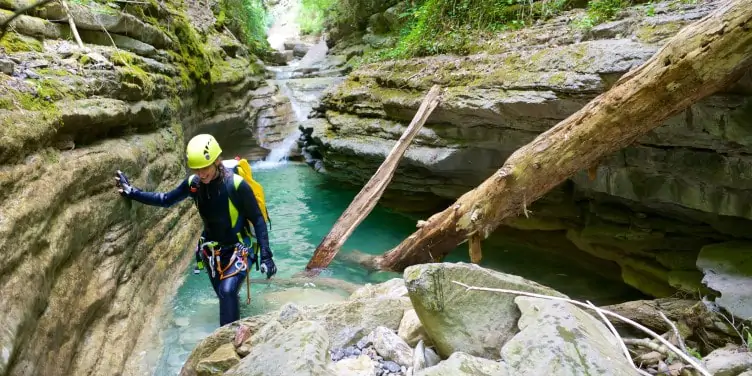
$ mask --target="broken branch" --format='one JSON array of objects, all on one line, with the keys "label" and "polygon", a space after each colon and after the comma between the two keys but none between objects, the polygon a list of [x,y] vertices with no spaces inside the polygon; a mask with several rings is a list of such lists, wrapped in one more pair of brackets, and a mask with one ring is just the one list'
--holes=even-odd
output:
[{"label": "broken branch", "polygon": [[410,144],[439,102],[440,86],[434,85],[429,91],[415,115],[412,121],[379,168],[358,194],[339,218],[327,235],[318,246],[306,267],[306,271],[317,271],[328,266],[339,250],[355,229],[368,215],[372,211],[391,180],[400,160],[406,151]]},{"label": "broken branch", "polygon": [[633,362],[630,354],[623,339],[613,325],[603,313],[599,311],[595,305],[591,301],[586,301],[589,307],[594,310],[612,333],[617,339],[621,349],[627,359],[636,371],[642,375],[645,376],[645,375],[650,376],[650,374],[637,367]]}]

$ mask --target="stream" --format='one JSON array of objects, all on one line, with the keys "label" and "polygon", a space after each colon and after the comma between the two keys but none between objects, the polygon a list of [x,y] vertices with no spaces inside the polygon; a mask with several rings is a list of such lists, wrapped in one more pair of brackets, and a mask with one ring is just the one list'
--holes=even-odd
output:
[{"label": "stream", "polygon": [[[263,185],[271,220],[270,242],[278,272],[275,278],[289,278],[303,270],[314,250],[358,192],[328,179],[304,164],[286,160],[299,136],[296,123],[285,139],[271,147],[265,160],[253,162],[253,177]],[[177,375],[196,344],[218,328],[218,303],[205,272],[194,274],[192,262],[185,271],[182,283],[168,304],[161,326],[159,354],[153,354],[154,375]],[[574,298],[588,299],[601,304],[640,298],[640,294],[624,284],[607,280],[588,271],[579,269],[564,257],[501,243],[485,249],[482,266],[517,275],[545,284]],[[276,76],[267,83],[277,86],[280,93],[289,99],[296,122],[303,121],[325,89],[343,78],[344,72],[339,71],[342,61],[326,55],[326,45],[321,41],[313,45],[304,58],[294,60],[287,65],[266,68]],[[371,254],[380,254],[397,245],[415,230],[415,220],[377,206],[344,244],[341,253],[356,250]],[[246,283],[240,291],[241,317],[268,312],[290,302],[302,305],[327,303],[345,299],[348,294],[342,291],[314,286],[285,286],[257,283],[251,285],[251,305],[246,304]],[[335,259],[323,275],[358,284],[382,282],[402,275],[397,273],[369,272],[359,267]],[[282,40],[295,35],[288,25],[275,24],[270,30],[270,41],[276,47],[282,46]],[[455,252],[444,260],[450,262],[460,261],[469,262],[466,247],[460,246],[463,251]],[[262,278],[261,273],[253,270],[250,278]]]}]

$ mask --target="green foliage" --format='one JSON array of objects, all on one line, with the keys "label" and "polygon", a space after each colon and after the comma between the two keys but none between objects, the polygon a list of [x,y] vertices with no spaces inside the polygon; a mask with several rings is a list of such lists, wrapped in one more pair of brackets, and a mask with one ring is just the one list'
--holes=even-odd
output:
[{"label": "green foliage", "polygon": [[701,360],[702,360],[702,356],[700,352],[696,349],[691,347],[688,347],[687,350],[689,354],[690,355],[695,358]]},{"label": "green foliage", "polygon": [[630,5],[631,5],[631,0],[592,0],[588,2],[586,15],[584,17],[577,21],[577,26],[586,29],[592,28],[594,26],[613,19],[616,14],[622,9]]},{"label": "green foliage", "polygon": [[448,53],[465,54],[469,52],[469,45],[486,33],[521,28],[539,19],[545,19],[573,6],[573,0],[544,0],[533,2],[526,0],[421,0],[401,15],[405,26],[400,32],[399,42],[393,50],[381,54],[383,58],[400,58]]},{"label": "green foliage", "polygon": [[318,34],[323,31],[327,17],[334,9],[337,3],[336,0],[301,0],[301,8],[297,18],[302,33],[307,34]]},{"label": "green foliage", "polygon": [[267,14],[261,0],[221,0],[220,9],[217,15],[217,19],[216,23],[217,27],[221,27],[225,26],[230,30],[248,46],[255,55],[262,56],[269,52],[270,47],[266,38]]}]

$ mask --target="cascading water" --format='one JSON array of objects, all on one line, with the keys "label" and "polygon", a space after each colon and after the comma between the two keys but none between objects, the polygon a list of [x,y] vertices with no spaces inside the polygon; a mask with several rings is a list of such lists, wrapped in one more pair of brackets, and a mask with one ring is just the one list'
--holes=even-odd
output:
[{"label": "cascading water", "polygon": [[300,135],[299,125],[307,119],[307,115],[318,101],[324,89],[343,79],[339,77],[316,77],[315,73],[309,75],[309,77],[295,78],[296,74],[305,76],[304,72],[314,72],[322,68],[316,64],[325,65],[327,47],[325,41],[321,40],[320,42],[312,46],[308,52],[301,60],[291,62],[286,66],[275,66],[266,68],[275,74],[275,78],[267,81],[270,86],[276,86],[280,94],[288,99],[293,116],[289,121],[294,124],[290,133],[279,143],[274,146],[264,160],[256,162],[252,167],[257,168],[273,168],[286,163],[289,156],[295,146]]},{"label": "cascading water", "polygon": [[[266,157],[265,159],[254,163],[252,168],[273,168],[285,163],[288,157],[300,135],[297,124],[294,131],[285,137],[282,142],[275,146]],[[276,80],[270,80],[269,84],[275,84],[279,89],[281,93],[289,99],[292,110],[295,116],[296,123],[304,121],[307,117],[303,111],[300,104],[295,98],[287,83],[287,79],[278,79]]]}]

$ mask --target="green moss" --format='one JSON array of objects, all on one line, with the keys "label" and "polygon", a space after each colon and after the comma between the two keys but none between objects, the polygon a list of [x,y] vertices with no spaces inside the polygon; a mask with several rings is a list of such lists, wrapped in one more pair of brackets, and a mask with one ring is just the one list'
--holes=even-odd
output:
[{"label": "green moss", "polygon": [[125,51],[119,50],[111,54],[111,59],[116,66],[116,69],[120,76],[120,81],[127,86],[136,86],[143,93],[144,97],[150,97],[154,90],[155,85],[149,74],[140,67],[137,62],[139,58],[135,54]]},{"label": "green moss", "polygon": [[33,51],[38,52],[42,52],[43,48],[42,43],[38,39],[12,32],[8,32],[0,42],[0,47],[5,50],[5,52],[9,54],[19,52]]},{"label": "green moss", "polygon": [[208,85],[211,81],[211,62],[203,47],[203,44],[194,30],[186,20],[181,18],[173,21],[172,25],[176,38],[179,43],[179,50],[189,77],[194,80],[200,85]]},{"label": "green moss", "polygon": [[639,40],[646,43],[654,43],[659,42],[676,34],[686,24],[682,22],[668,22],[661,24],[644,26],[637,30],[636,35]]},{"label": "green moss", "polygon": [[10,98],[6,98],[2,97],[1,99],[0,97],[0,110],[9,110],[13,109],[13,102]]}]

